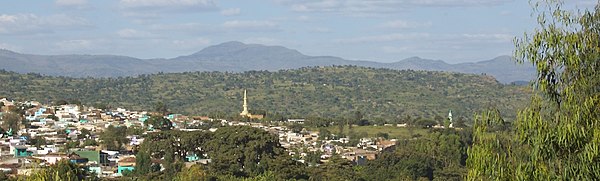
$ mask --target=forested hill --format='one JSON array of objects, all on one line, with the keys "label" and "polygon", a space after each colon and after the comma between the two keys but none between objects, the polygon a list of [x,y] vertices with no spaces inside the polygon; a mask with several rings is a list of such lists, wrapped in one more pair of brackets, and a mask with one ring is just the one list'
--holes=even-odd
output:
[{"label": "forested hill", "polygon": [[251,71],[242,73],[208,72],[165,73],[132,77],[106,78],[77,78],[42,76],[38,74],[21,74],[4,71],[0,71],[0,97],[7,97],[19,100],[36,100],[46,104],[60,100],[79,100],[85,105],[106,105],[137,110],[142,109],[149,110],[158,102],[165,102],[172,112],[194,115],[207,115],[211,114],[236,115],[241,111],[243,90],[248,89],[249,105],[252,112],[266,112],[270,118],[293,117],[309,117],[314,116],[334,118],[351,118],[359,110],[367,119],[374,120],[398,121],[409,116],[413,117],[432,118],[436,116],[445,117],[451,109],[455,117],[471,118],[475,112],[494,104],[506,117],[515,117],[516,108],[524,106],[530,93],[526,87],[499,84],[493,77],[468,74],[441,72],[379,69],[349,66],[305,68],[273,72],[263,71]]}]

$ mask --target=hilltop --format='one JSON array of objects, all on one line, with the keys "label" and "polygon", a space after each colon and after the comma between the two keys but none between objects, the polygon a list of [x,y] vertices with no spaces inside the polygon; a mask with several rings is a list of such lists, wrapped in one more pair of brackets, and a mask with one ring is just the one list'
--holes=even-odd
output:
[{"label": "hilltop", "polygon": [[532,80],[535,71],[531,65],[523,65],[517,64],[508,56],[502,56],[489,60],[472,63],[449,64],[441,60],[432,60],[414,57],[391,63],[384,63],[369,61],[348,60],[331,56],[311,56],[305,55],[296,50],[280,46],[269,46],[257,44],[245,44],[240,42],[232,41],[208,47],[190,55],[171,58],[141,59],[132,57],[111,55],[43,55],[23,54],[6,50],[0,50],[0,69],[22,73],[37,73],[45,75],[77,77],[108,77],[131,76],[156,73],[160,72],[173,73],[200,71],[217,71],[240,72],[256,70],[264,70],[273,71],[313,66],[352,65],[376,68],[387,68],[401,70],[430,70],[492,75],[502,83],[509,83],[517,81],[527,81]]}]

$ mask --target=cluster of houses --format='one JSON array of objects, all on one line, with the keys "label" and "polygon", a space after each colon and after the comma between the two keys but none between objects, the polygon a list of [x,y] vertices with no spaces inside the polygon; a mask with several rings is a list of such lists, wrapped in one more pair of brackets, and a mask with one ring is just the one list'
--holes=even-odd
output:
[{"label": "cluster of houses", "polygon": [[[0,139],[0,170],[10,174],[29,174],[34,170],[43,166],[55,164],[59,161],[65,160],[82,165],[102,177],[114,177],[121,176],[123,172],[133,170],[135,165],[135,156],[132,151],[144,141],[142,137],[135,135],[128,135],[128,143],[123,150],[108,150],[98,145],[99,139],[99,133],[110,126],[142,127],[144,121],[149,118],[147,112],[130,111],[120,108],[109,111],[105,111],[91,107],[76,105],[46,106],[34,101],[16,103],[5,98],[0,100],[2,107],[1,115],[15,109],[23,109],[26,124],[21,124],[19,130],[5,130]],[[2,119],[1,122],[8,121]]]},{"label": "cluster of houses", "polygon": [[[336,154],[357,164],[362,164],[366,162],[366,160],[372,160],[376,158],[376,155],[385,149],[396,145],[397,139],[387,140],[380,138],[361,138],[357,145],[346,145],[349,141],[348,137],[341,138],[337,138],[330,136],[323,138],[319,138],[319,132],[304,129],[299,132],[295,132],[285,126],[264,125],[261,123],[231,122],[226,124],[233,126],[244,125],[263,129],[273,134],[278,135],[280,143],[283,147],[287,149],[289,154],[297,158],[297,161],[304,163],[306,162],[305,158],[311,153],[320,153],[320,162],[327,162],[330,157]],[[304,124],[304,119],[288,119],[287,124]]]},{"label": "cluster of houses", "polygon": [[[47,106],[35,101],[21,102],[15,102],[2,98],[0,102],[2,106],[0,112],[0,118],[10,110],[20,109],[24,111],[23,118],[27,124],[22,126],[17,130],[5,130],[0,139],[0,171],[10,174],[28,174],[38,168],[54,164],[62,160],[66,160],[84,166],[100,177],[118,177],[135,168],[135,151],[138,146],[143,143],[143,136],[137,135],[127,135],[128,140],[121,150],[107,150],[101,143],[99,135],[110,126],[119,127],[136,127],[146,131],[151,131],[144,124],[149,118],[151,113],[144,111],[132,111],[120,108],[109,110],[104,110],[78,105]],[[318,131],[309,131],[305,129],[300,132],[294,132],[286,127],[286,124],[268,125],[261,123],[255,123],[212,119],[202,116],[190,117],[179,114],[169,114],[166,118],[173,122],[173,129],[190,130],[187,125],[196,125],[211,121],[219,126],[250,126],[263,129],[274,134],[278,135],[281,145],[288,150],[289,154],[301,162],[305,162],[307,155],[311,153],[320,153],[321,162],[326,162],[328,158],[335,154],[339,155],[358,164],[364,163],[365,160],[375,159],[377,153],[395,144],[395,140],[388,140],[372,138],[363,138],[357,145],[341,146],[348,142],[348,138],[326,139],[320,139]],[[303,124],[304,119],[290,119],[287,124]],[[216,131],[219,127],[210,127],[208,131]],[[0,125],[4,125],[4,119],[0,119]],[[211,160],[199,160],[206,164]],[[198,159],[190,159],[190,161],[198,161]]]}]

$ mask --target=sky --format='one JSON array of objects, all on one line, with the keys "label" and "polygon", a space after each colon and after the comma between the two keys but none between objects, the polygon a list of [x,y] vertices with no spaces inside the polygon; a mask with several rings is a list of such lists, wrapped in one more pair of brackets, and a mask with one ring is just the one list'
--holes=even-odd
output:
[{"label": "sky", "polygon": [[[423,58],[441,60],[451,63],[472,62],[491,59],[501,55],[511,55],[514,48],[513,39],[533,30],[536,26],[535,18],[531,18],[531,7],[528,0],[316,0],[37,0],[33,1],[2,1],[0,7],[0,48],[23,53],[50,55],[63,54],[108,54],[130,56],[140,58],[170,58],[195,53],[206,47],[230,41],[282,46],[297,50],[304,54],[336,56],[352,60],[366,60],[382,62],[393,62],[416,56]],[[572,7],[587,8],[596,4],[597,0],[568,0],[567,4]]]}]

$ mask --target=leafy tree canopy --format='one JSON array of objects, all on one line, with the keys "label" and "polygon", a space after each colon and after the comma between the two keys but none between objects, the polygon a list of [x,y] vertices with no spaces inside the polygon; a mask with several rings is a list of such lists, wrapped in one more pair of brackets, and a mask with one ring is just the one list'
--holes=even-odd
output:
[{"label": "leafy tree canopy", "polygon": [[533,1],[534,12],[538,15],[538,29],[516,42],[517,47],[516,56],[520,62],[530,62],[537,67],[538,76],[533,88],[538,92],[532,96],[530,105],[519,112],[514,130],[503,130],[493,129],[503,123],[502,117],[496,112],[487,112],[477,117],[474,126],[473,146],[469,151],[469,180],[597,180],[600,176],[600,129],[598,125],[600,120],[600,72],[600,9],[599,5],[592,9],[573,11],[565,10],[561,0],[544,0],[542,1]]}]

